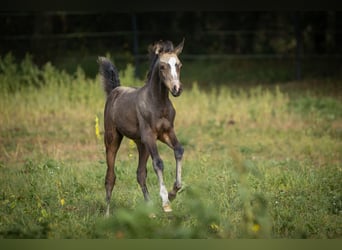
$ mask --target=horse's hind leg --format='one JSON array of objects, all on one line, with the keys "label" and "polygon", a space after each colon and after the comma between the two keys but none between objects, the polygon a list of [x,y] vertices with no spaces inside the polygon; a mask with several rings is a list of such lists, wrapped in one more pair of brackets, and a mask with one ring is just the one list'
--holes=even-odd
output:
[{"label": "horse's hind leg", "polygon": [[145,145],[140,142],[141,141],[136,141],[137,149],[138,147],[139,157],[139,161],[137,171],[137,180],[140,186],[144,196],[145,201],[149,201],[150,199],[148,190],[146,184],[147,170],[146,165],[149,155],[149,153]]},{"label": "horse's hind leg", "polygon": [[116,179],[115,171],[114,167],[116,155],[121,143],[123,136],[117,132],[110,131],[105,133],[106,158],[107,166],[107,170],[105,179],[106,199],[107,205],[106,216],[109,216],[110,202],[112,191],[114,187]]}]

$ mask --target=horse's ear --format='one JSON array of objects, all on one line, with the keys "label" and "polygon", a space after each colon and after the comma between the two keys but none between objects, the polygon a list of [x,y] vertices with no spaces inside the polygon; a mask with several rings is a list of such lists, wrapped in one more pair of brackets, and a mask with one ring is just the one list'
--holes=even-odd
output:
[{"label": "horse's ear", "polygon": [[157,56],[161,51],[161,46],[158,42],[154,47],[154,52]]},{"label": "horse's ear", "polygon": [[161,49],[161,47],[160,42],[156,42],[154,43],[150,45],[149,44],[148,51],[150,55],[150,56],[154,57],[152,56],[157,55],[160,53]]},{"label": "horse's ear", "polygon": [[178,55],[181,53],[184,45],[185,38],[184,37],[182,41],[174,50],[174,52]]}]

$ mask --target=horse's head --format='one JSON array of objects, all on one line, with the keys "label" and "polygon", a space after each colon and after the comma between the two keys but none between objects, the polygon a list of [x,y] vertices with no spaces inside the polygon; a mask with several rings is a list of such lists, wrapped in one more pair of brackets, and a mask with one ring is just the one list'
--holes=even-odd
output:
[{"label": "horse's head", "polygon": [[178,57],[178,56],[182,51],[184,43],[184,39],[175,49],[172,44],[172,46],[168,46],[169,49],[162,49],[158,46],[155,47],[157,48],[155,51],[159,58],[159,76],[162,81],[174,97],[179,97],[182,92],[182,84],[180,80],[180,69],[182,65]]}]

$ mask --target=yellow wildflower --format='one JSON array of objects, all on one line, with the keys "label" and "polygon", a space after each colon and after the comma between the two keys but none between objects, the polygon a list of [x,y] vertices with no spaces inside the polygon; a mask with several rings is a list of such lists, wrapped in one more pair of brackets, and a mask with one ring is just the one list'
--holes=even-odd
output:
[{"label": "yellow wildflower", "polygon": [[66,201],[62,198],[60,201],[60,203],[63,207],[65,203],[65,202]]},{"label": "yellow wildflower", "polygon": [[100,141],[101,139],[99,125],[99,120],[97,116],[95,116],[95,132],[96,136]]},{"label": "yellow wildflower", "polygon": [[129,140],[129,147],[130,149],[134,149],[135,147],[135,142],[133,140]]},{"label": "yellow wildflower", "polygon": [[135,148],[135,142],[134,141],[130,139],[129,142],[129,153],[128,154],[129,158],[132,158],[133,157],[133,153],[132,153]]},{"label": "yellow wildflower", "polygon": [[215,223],[211,223],[209,228],[210,228],[211,231],[215,233],[217,233],[220,229],[220,227]]},{"label": "yellow wildflower", "polygon": [[260,225],[258,224],[253,224],[252,229],[253,232],[257,233],[260,229]]}]

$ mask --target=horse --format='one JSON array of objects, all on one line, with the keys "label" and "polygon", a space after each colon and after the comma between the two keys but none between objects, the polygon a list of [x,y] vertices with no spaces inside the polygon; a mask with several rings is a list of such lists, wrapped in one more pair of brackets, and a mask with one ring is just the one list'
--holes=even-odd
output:
[{"label": "horse", "polygon": [[[124,136],[135,142],[139,156],[138,165],[136,173],[138,182],[141,188],[145,201],[150,201],[148,189],[146,185],[147,171],[146,164],[150,155],[152,159],[153,168],[158,178],[163,211],[168,212],[172,211],[170,203],[176,197],[177,193],[182,187],[181,177],[182,167],[182,161],[184,149],[177,138],[174,127],[174,123],[176,112],[174,107],[169,97],[169,92],[175,97],[179,97],[183,90],[180,78],[180,71],[182,64],[178,57],[182,51],[184,44],[184,39],[175,47],[171,41],[159,41],[155,42],[148,47],[151,62],[145,83],[142,87],[137,88],[121,86],[118,71],[112,62],[104,57],[98,57],[99,71],[103,88],[106,94],[106,101],[104,111],[104,140],[106,156],[107,169],[105,179],[105,186],[107,207],[106,216],[109,216],[110,210],[110,202],[116,179],[115,169],[114,165],[118,150]],[[158,152],[157,144],[157,140],[163,142],[173,150],[176,163],[175,181],[172,190],[168,193],[163,178],[164,163]]]}]

